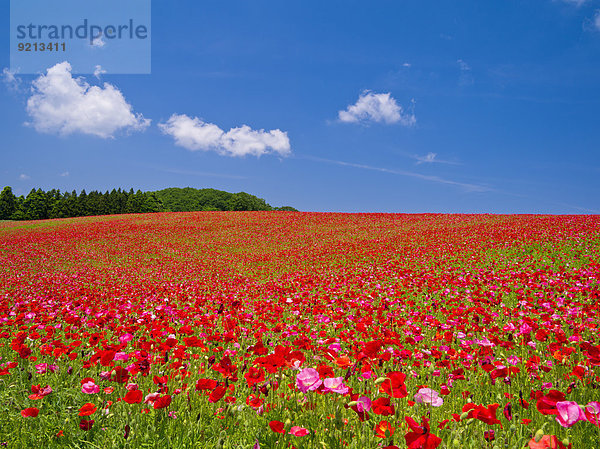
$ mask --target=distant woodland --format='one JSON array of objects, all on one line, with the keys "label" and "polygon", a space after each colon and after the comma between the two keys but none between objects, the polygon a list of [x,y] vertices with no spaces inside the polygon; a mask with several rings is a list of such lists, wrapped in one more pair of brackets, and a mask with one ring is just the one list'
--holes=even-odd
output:
[{"label": "distant woodland", "polygon": [[0,194],[0,220],[32,220],[86,216],[138,213],[200,211],[298,211],[290,206],[272,207],[265,200],[244,192],[231,193],[214,189],[172,188],[151,192],[115,189],[104,192],[82,190],[79,194],[75,191],[65,192],[55,189],[46,192],[41,189],[32,189],[27,196],[16,196],[8,185]]}]

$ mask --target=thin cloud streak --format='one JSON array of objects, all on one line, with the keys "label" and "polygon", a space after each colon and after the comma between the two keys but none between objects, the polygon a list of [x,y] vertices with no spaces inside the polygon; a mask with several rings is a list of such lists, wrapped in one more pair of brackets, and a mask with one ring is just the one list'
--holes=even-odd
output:
[{"label": "thin cloud streak", "polygon": [[490,192],[496,190],[489,187],[475,184],[464,183],[443,178],[431,175],[424,175],[419,173],[401,170],[390,169],[379,167],[342,161],[325,159],[311,156],[304,156],[303,158],[305,159],[339,165],[386,173],[402,176],[415,178],[437,183],[457,186],[472,192]]}]

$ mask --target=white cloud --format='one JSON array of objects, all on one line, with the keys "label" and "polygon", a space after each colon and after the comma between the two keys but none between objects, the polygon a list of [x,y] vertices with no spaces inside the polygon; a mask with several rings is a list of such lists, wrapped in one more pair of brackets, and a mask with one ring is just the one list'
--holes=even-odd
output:
[{"label": "white cloud", "polygon": [[100,35],[92,40],[91,45],[92,47],[101,48],[105,46],[106,44],[106,42],[102,39],[102,35]]},{"label": "white cloud", "polygon": [[417,160],[416,164],[419,165],[423,163],[436,163],[456,165],[461,165],[457,162],[449,161],[445,160],[441,160],[437,158],[437,153],[430,152],[425,155],[426,156],[422,156],[416,155],[412,157]]},{"label": "white cloud", "polygon": [[411,67],[411,63],[408,63],[406,62],[402,64],[403,66],[404,67],[409,68]]},{"label": "white cloud", "polygon": [[376,94],[367,90],[360,95],[358,100],[355,104],[348,106],[346,110],[338,112],[338,117],[340,121],[348,123],[354,123],[364,121],[384,122],[388,124],[395,123],[399,123],[405,126],[413,126],[416,122],[416,118],[414,114],[404,113],[403,109],[389,93]]},{"label": "white cloud", "polygon": [[106,70],[102,69],[101,65],[96,65],[95,68],[94,72],[94,76],[99,79],[100,79],[101,75],[106,74],[107,72]]},{"label": "white cloud", "polygon": [[103,138],[112,138],[117,131],[141,131],[150,125],[150,120],[145,118],[140,114],[133,114],[131,105],[127,103],[121,92],[114,86],[105,82],[103,86],[91,86],[82,78],[73,78],[71,74],[71,66],[67,61],[58,64],[47,70],[47,74],[39,77],[33,81],[32,94],[27,103],[27,111],[31,118],[31,125],[39,132],[67,135],[75,133],[79,133],[97,136]]},{"label": "white cloud", "polygon": [[424,156],[416,156],[417,162],[418,160],[417,164],[424,163],[431,163],[436,162],[436,159],[437,153],[433,153],[431,152]]},{"label": "white cloud", "polygon": [[59,175],[62,177],[68,177],[70,175],[69,171],[66,171],[62,173]]},{"label": "white cloud", "polygon": [[173,114],[166,123],[160,123],[159,127],[163,133],[173,137],[176,144],[189,150],[194,151],[200,150],[205,151],[213,150],[222,155],[231,156],[244,156],[248,155],[259,156],[270,153],[276,153],[284,157],[291,153],[290,143],[286,132],[277,129],[269,131],[251,129],[247,124],[237,128],[233,128],[226,132],[215,124],[207,123],[196,117],[192,118],[184,114]]},{"label": "white cloud", "polygon": [[14,91],[19,90],[19,88],[21,81],[20,79],[16,77],[18,71],[12,71],[8,68],[4,68],[2,72],[2,77],[3,81],[9,89]]},{"label": "white cloud", "polygon": [[599,30],[600,30],[600,10],[597,10],[595,14],[593,22],[596,29]]},{"label": "white cloud", "polygon": [[20,174],[19,176],[19,180],[21,181],[25,181],[31,179],[29,175],[24,174]]}]

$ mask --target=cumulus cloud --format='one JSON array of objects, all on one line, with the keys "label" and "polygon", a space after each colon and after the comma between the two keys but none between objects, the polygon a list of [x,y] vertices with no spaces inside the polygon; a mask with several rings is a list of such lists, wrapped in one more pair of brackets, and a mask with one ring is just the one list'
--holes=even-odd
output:
[{"label": "cumulus cloud", "polygon": [[173,114],[166,123],[162,123],[158,126],[164,134],[172,136],[176,144],[192,151],[213,151],[226,156],[244,156],[248,155],[259,156],[270,153],[276,153],[282,156],[288,156],[291,152],[290,142],[286,132],[277,129],[269,131],[252,129],[246,125],[230,129],[227,133],[216,125],[211,123],[207,123],[196,117],[192,118],[184,114]]},{"label": "cumulus cloud", "polygon": [[66,171],[62,173],[58,176],[64,177],[68,177],[70,175],[69,171]]},{"label": "cumulus cloud", "polygon": [[362,93],[356,103],[348,106],[346,110],[338,111],[338,117],[341,122],[352,123],[371,121],[378,122],[382,122],[388,124],[399,123],[405,126],[413,126],[416,122],[416,117],[410,113],[405,113],[403,109],[389,93],[383,93],[377,94],[367,90]]},{"label": "cumulus cloud", "polygon": [[131,105],[127,103],[121,92],[114,86],[105,82],[103,86],[91,86],[81,78],[73,78],[71,72],[71,66],[67,61],[58,64],[47,70],[46,75],[42,75],[33,82],[31,97],[27,100],[27,111],[31,119],[30,125],[40,132],[66,135],[77,133],[92,135],[104,138],[112,138],[117,131],[141,131],[149,126],[150,120],[145,118],[140,114],[133,114]]},{"label": "cumulus cloud", "polygon": [[593,22],[596,29],[600,31],[600,10],[597,10],[594,17]]},{"label": "cumulus cloud", "polygon": [[31,179],[29,175],[25,174],[20,174],[19,176],[19,180],[21,181],[25,181]]}]

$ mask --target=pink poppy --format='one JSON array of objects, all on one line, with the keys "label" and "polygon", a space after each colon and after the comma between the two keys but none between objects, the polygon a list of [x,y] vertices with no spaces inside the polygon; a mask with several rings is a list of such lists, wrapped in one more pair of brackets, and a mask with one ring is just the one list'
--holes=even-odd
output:
[{"label": "pink poppy", "polygon": [[430,404],[434,407],[438,407],[442,405],[444,401],[439,396],[438,392],[429,388],[420,388],[414,396],[415,402],[419,403]]},{"label": "pink poppy", "polygon": [[99,393],[100,389],[100,387],[93,382],[95,381],[88,381],[82,385],[81,391],[86,394],[92,394]]},{"label": "pink poppy", "polygon": [[361,397],[357,399],[357,403],[356,407],[358,412],[361,413],[368,412],[371,408],[372,401],[368,397],[364,396],[361,396]]},{"label": "pink poppy", "polygon": [[323,391],[325,392],[329,392],[342,394],[346,394],[350,389],[344,384],[344,377],[338,377],[336,378],[328,378],[323,381],[324,388]]},{"label": "pink poppy", "polygon": [[298,426],[292,426],[289,432],[291,435],[299,437],[305,436],[309,434],[309,431],[305,428]]},{"label": "pink poppy", "polygon": [[578,421],[586,419],[583,411],[579,405],[575,402],[571,401],[562,401],[556,403],[556,407],[558,411],[556,419],[562,427],[570,427]]},{"label": "pink poppy", "polygon": [[299,373],[296,378],[296,386],[301,392],[305,393],[309,391],[313,391],[317,389],[322,385],[322,381],[317,370],[312,368],[306,368]]}]

